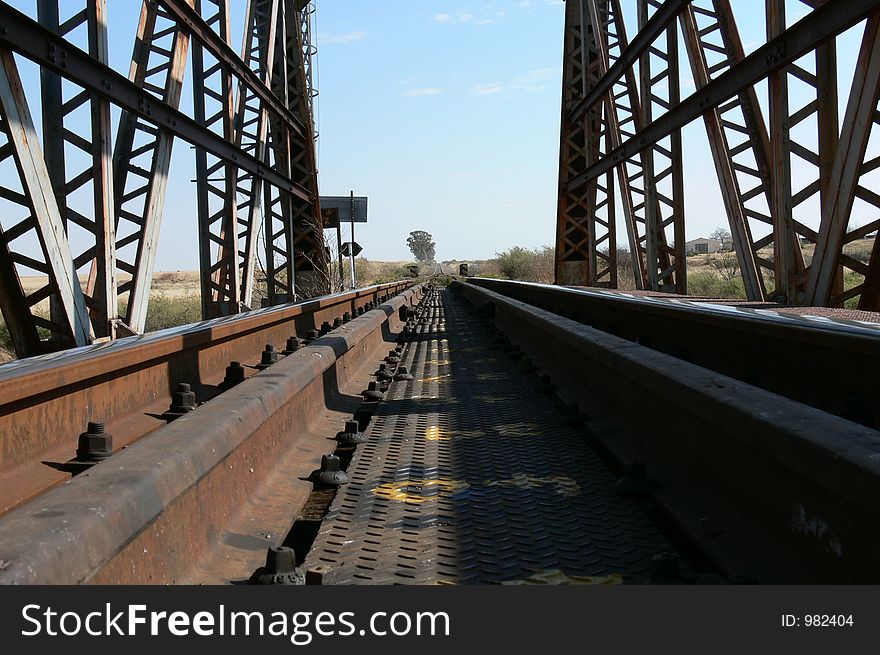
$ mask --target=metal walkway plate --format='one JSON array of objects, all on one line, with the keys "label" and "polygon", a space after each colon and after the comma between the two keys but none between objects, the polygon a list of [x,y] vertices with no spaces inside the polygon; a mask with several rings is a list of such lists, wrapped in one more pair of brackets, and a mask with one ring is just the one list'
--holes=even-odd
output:
[{"label": "metal walkway plate", "polygon": [[416,379],[392,383],[366,430],[370,441],[358,447],[347,470],[352,480],[338,491],[305,562],[306,568],[322,565],[331,569],[334,583],[419,584],[448,583],[560,582],[578,583],[645,582],[650,574],[652,556],[672,549],[636,502],[614,495],[614,477],[588,445],[583,428],[566,421],[553,394],[500,344],[467,302],[447,290],[425,299],[422,315],[401,360]]}]

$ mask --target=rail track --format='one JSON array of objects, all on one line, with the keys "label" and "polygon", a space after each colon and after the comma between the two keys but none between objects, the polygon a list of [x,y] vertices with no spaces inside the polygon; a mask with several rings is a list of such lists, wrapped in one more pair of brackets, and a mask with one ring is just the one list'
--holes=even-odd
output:
[{"label": "rail track", "polygon": [[[546,583],[874,582],[880,578],[875,552],[880,543],[880,432],[851,396],[875,391],[880,334],[866,323],[802,318],[681,301],[470,278],[448,287],[391,285],[158,335],[152,359],[141,349],[142,362],[108,377],[94,360],[84,383],[65,388],[64,354],[14,365],[4,382],[11,388],[31,370],[46,388],[18,410],[32,413],[53,400],[56,414],[79,398],[99,398],[124,380],[140,385],[141,405],[105,428],[114,434],[115,454],[76,475],[41,464],[58,477],[0,518],[0,583]],[[234,348],[254,373],[193,410],[166,417],[181,370],[201,370],[199,401],[216,393]],[[303,336],[326,321],[325,334],[257,369],[265,342],[282,344],[293,328]],[[822,381],[822,366],[852,367],[853,386],[843,393]],[[153,427],[119,447],[116,435],[146,415]],[[812,377],[795,387],[780,387],[778,366]],[[95,348],[68,356],[83,367],[101,351]],[[165,395],[154,400],[145,381],[159,378]],[[63,451],[71,458],[73,429],[68,428]],[[88,417],[69,412],[76,432]],[[175,360],[174,349],[189,345],[193,351]],[[106,358],[127,346],[107,347]],[[742,373],[760,365],[758,377]],[[709,333],[716,352],[706,351]]]},{"label": "rail track", "polygon": [[115,451],[125,447],[166,424],[174,395],[181,384],[189,385],[193,404],[200,405],[215,397],[232,361],[242,364],[239,374],[248,377],[257,371],[267,344],[273,345],[278,353],[284,352],[289,337],[298,335],[303,342],[364,311],[407,288],[412,283],[393,283],[337,294],[310,301],[254,311],[245,315],[221,318],[141,336],[21,360],[0,366],[0,515],[69,478],[79,434],[85,432],[89,422],[100,422],[112,437]]}]

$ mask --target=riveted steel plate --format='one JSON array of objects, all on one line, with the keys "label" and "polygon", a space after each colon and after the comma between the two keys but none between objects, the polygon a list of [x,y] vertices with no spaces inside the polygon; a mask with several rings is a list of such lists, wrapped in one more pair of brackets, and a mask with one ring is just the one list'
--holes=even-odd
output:
[{"label": "riveted steel plate", "polygon": [[336,583],[409,584],[535,582],[561,581],[572,583],[646,582],[650,574],[652,556],[672,549],[636,502],[614,495],[614,477],[587,444],[583,428],[565,420],[554,394],[496,336],[470,305],[450,290],[425,297],[422,314],[400,362],[414,375],[414,380],[392,383],[366,431],[370,440],[358,447],[348,468],[352,481],[338,491],[305,562],[305,567],[328,566]]}]

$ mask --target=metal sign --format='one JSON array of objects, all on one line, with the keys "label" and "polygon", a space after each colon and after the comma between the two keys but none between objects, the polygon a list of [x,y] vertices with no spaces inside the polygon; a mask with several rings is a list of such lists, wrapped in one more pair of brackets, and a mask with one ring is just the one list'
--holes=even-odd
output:
[{"label": "metal sign", "polygon": [[[321,211],[324,222],[324,228],[335,228],[339,221],[344,222],[367,223],[368,197],[332,196],[320,196]],[[328,219],[333,221],[331,225],[326,224]]]},{"label": "metal sign", "polygon": [[341,255],[348,257],[356,257],[364,249],[356,242],[344,242],[341,247]]}]

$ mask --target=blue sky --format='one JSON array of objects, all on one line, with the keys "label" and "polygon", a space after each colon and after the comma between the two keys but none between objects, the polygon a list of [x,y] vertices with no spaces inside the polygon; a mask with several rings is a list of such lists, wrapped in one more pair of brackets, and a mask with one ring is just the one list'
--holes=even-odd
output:
[{"label": "blue sky", "polygon": [[[409,230],[425,229],[436,238],[438,259],[479,259],[516,245],[532,247],[553,243],[556,208],[563,20],[564,3],[560,0],[317,0],[318,72],[319,181],[324,195],[358,194],[370,196],[369,225],[359,226],[356,237],[369,260],[408,260],[405,242]],[[157,262],[157,270],[195,269],[198,260],[193,156],[188,144],[176,142]],[[701,236],[726,223],[701,120],[684,129],[687,238]],[[127,73],[140,4],[137,0],[108,0],[111,66]],[[749,51],[764,42],[763,3],[759,0],[732,0],[744,42]],[[848,88],[860,36],[854,32],[838,40],[843,102]],[[33,112],[39,121],[37,68],[24,63],[21,68]],[[231,0],[234,46],[240,45],[245,1]],[[683,95],[694,89],[683,51]],[[805,5],[790,1],[790,22],[807,13]],[[14,0],[12,4],[35,16],[34,0]],[[191,78],[187,75],[182,110],[191,109]],[[623,0],[633,36],[635,0]],[[625,242],[621,220],[619,242]]]}]

